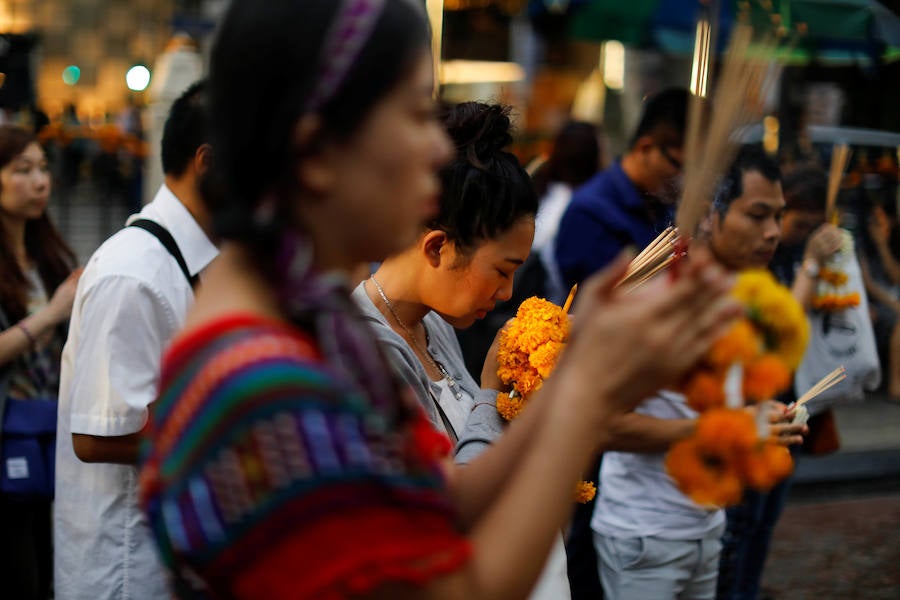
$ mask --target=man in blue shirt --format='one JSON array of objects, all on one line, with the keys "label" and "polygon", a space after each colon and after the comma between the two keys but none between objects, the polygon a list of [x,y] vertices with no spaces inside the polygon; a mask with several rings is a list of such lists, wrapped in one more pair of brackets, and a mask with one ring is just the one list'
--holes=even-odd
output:
[{"label": "man in blue shirt", "polygon": [[[640,251],[673,221],[676,201],[679,195],[689,91],[673,87],[658,93],[645,101],[642,115],[628,151],[621,159],[577,189],[561,221],[555,243],[555,258],[566,289],[582,281],[608,264],[628,245]],[[570,585],[573,600],[596,600],[603,597],[590,523],[594,502],[576,505],[566,544]],[[591,472],[598,473],[600,464],[598,459]]]},{"label": "man in blue shirt", "polygon": [[689,93],[686,89],[674,88],[662,91],[646,100],[642,116],[627,153],[618,161],[576,190],[560,224],[555,247],[555,257],[566,288],[579,283],[608,264],[628,245],[641,250],[673,221],[675,203],[680,193],[684,138]]}]

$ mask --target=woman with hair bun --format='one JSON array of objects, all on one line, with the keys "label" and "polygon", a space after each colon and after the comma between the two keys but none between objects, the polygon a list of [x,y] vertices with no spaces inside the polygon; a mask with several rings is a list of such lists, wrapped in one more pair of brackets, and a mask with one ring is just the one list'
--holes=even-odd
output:
[{"label": "woman with hair bun", "polygon": [[433,424],[455,440],[459,438],[474,407],[483,402],[491,403],[502,386],[496,374],[496,365],[485,366],[480,387],[467,372],[453,328],[464,329],[491,311],[496,303],[511,298],[514,273],[529,255],[538,201],[529,177],[514,156],[503,149],[511,142],[509,112],[502,107],[470,102],[448,109],[441,118],[457,151],[453,161],[441,171],[441,190],[439,211],[424,227],[414,244],[383,262],[376,272],[357,287],[353,296],[372,325],[402,379],[413,388]]},{"label": "woman with hair bun", "polygon": [[[678,379],[697,360],[737,310],[725,297],[731,281],[700,252],[675,281],[662,278],[625,297],[613,287],[628,261],[584,284],[578,302],[575,331],[553,374],[497,442],[461,470],[447,463],[451,441],[432,426],[411,390],[394,375],[371,329],[351,298],[347,275],[358,264],[383,260],[412,246],[426,223],[439,217],[439,169],[450,159],[450,143],[435,116],[429,30],[421,0],[232,0],[217,33],[209,71],[213,143],[225,198],[210,207],[222,245],[218,260],[206,271],[184,331],[166,352],[141,475],[141,499],[164,561],[173,572],[179,597],[432,599],[524,598],[530,591],[571,509],[571,492],[593,456],[603,448],[615,420],[655,390]],[[439,309],[463,321],[478,316],[449,303]],[[459,246],[493,232],[476,219],[471,238],[460,238]],[[515,229],[530,246],[530,208]],[[452,258],[456,246],[445,242],[429,251]],[[467,293],[461,285],[447,291],[448,301]],[[473,150],[473,164],[492,160]]]},{"label": "woman with hair bun", "polygon": [[[440,117],[456,149],[454,160],[441,171],[442,188],[438,215],[429,221],[413,246],[385,260],[375,273],[356,288],[353,296],[370,323],[397,373],[415,392],[434,426],[457,442],[456,463],[468,463],[503,432],[503,423],[496,409],[496,394],[505,388],[497,376],[496,345],[485,362],[479,386],[465,368],[463,354],[453,330],[467,328],[511,296],[515,270],[527,259],[533,238],[538,200],[530,178],[515,157],[504,149],[511,143],[509,111],[504,106],[469,102],[447,109]],[[569,597],[565,550],[560,537],[531,599],[562,600]]]}]

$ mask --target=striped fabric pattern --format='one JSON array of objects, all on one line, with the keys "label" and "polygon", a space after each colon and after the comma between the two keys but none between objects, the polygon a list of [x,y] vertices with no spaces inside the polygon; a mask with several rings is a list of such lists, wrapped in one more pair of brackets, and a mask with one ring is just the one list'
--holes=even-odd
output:
[{"label": "striped fabric pattern", "polygon": [[[311,564],[321,560],[323,568],[303,576],[311,594],[330,589],[351,572],[367,572],[363,588],[377,583],[382,559],[386,578],[394,570],[397,552],[418,555],[423,547],[433,548],[435,568],[446,569],[468,556],[468,546],[453,528],[453,515],[429,435],[422,436],[421,413],[411,420],[402,405],[387,411],[373,409],[365,394],[342,381],[326,367],[311,337],[286,325],[249,316],[237,316],[212,323],[181,338],[164,357],[160,396],[152,417],[152,444],[147,446],[141,476],[141,498],[166,564],[176,571],[181,587],[231,591],[242,570],[281,548],[305,548],[309,556],[293,558]],[[395,511],[419,524],[406,532],[398,532],[392,516]],[[420,579],[431,568],[416,555],[415,575],[399,579]],[[357,540],[339,541],[355,518]],[[316,548],[337,543],[333,557],[316,555]],[[391,531],[379,530],[391,522]]]}]

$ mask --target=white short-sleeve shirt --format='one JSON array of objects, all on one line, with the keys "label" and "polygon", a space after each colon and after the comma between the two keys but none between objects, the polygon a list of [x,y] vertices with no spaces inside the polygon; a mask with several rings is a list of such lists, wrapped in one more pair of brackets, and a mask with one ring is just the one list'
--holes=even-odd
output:
[{"label": "white short-sleeve shirt", "polygon": [[[164,348],[180,328],[193,301],[193,290],[174,258],[154,236],[139,228],[125,228],[108,239],[91,257],[78,284],[67,341],[62,357],[56,456],[56,492],[54,510],[55,593],[57,599],[154,599],[170,597],[166,577],[137,501],[137,468],[128,465],[83,463],[75,456],[71,440],[72,433],[111,437],[136,433],[147,423],[149,405],[156,397],[161,358]],[[152,202],[128,221],[143,217],[157,222],[168,230],[178,245],[192,276],[198,273],[211,262],[218,252],[188,211],[166,186],[162,186]]]}]

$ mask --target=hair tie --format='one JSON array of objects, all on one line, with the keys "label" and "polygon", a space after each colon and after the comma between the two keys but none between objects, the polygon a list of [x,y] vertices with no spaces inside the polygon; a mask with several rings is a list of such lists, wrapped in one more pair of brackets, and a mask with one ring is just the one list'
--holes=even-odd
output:
[{"label": "hair tie", "polygon": [[334,95],[358,57],[359,53],[369,38],[385,4],[385,0],[343,0],[325,38],[320,55],[320,62],[314,90],[307,101],[305,107],[306,111],[313,112],[323,107]]}]

